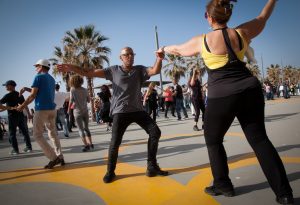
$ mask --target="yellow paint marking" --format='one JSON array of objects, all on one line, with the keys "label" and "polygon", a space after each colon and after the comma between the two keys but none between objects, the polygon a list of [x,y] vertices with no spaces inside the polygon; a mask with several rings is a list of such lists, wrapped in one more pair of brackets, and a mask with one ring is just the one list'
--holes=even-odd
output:
[{"label": "yellow paint marking", "polygon": [[[211,170],[209,164],[198,165],[190,167],[178,168],[171,168],[167,169],[173,174],[179,174],[183,173],[196,172],[196,175],[189,181],[187,185],[183,185],[170,177],[157,177],[149,178],[145,176],[145,167],[119,162],[116,170],[117,176],[117,180],[110,184],[103,184],[102,179],[106,171],[106,165],[100,165],[95,163],[89,164],[78,164],[68,165],[63,168],[56,168],[53,170],[45,170],[41,168],[34,168],[12,171],[0,172],[0,184],[28,183],[29,182],[44,182],[61,183],[81,187],[96,194],[109,205],[127,204],[134,205],[138,205],[143,204],[148,205],[181,205],[186,204],[193,205],[204,204],[215,205],[219,204],[214,198],[208,195],[203,192],[204,188],[210,184],[212,180]],[[235,159],[229,161],[229,169],[231,170],[259,164],[253,153],[246,153]],[[300,164],[300,157],[282,157],[283,163]],[[204,134],[198,133],[173,135],[163,136],[163,138],[170,138],[190,136],[197,137]],[[145,144],[148,140],[141,140],[133,143],[128,143],[120,147],[120,151],[124,151],[128,146],[133,145]],[[243,133],[229,132],[225,136],[244,137]]]},{"label": "yellow paint marking", "polygon": [[[118,174],[117,180],[109,185],[102,182],[102,177],[106,170],[106,166],[94,164],[76,165],[70,165],[63,168],[58,168],[49,171],[38,168],[34,169],[27,169],[14,171],[0,172],[0,184],[8,184],[32,182],[48,182],[63,183],[81,187],[95,193],[105,201],[108,205],[125,204],[137,205],[142,203],[146,205],[157,204],[167,205],[168,204],[177,205],[187,204],[191,205],[202,204],[219,204],[214,198],[204,193],[203,189],[211,183],[212,179],[209,165],[205,165],[198,169],[199,173],[185,186],[181,184],[169,177],[159,177],[149,178],[144,175],[145,168],[123,163],[119,163],[116,170]],[[258,164],[256,157],[244,159],[229,164],[230,170]],[[300,163],[300,158],[286,157],[282,157],[284,163]],[[168,169],[173,173],[183,173],[194,168],[177,168],[175,169]],[[202,166],[196,166],[197,169]]]}]

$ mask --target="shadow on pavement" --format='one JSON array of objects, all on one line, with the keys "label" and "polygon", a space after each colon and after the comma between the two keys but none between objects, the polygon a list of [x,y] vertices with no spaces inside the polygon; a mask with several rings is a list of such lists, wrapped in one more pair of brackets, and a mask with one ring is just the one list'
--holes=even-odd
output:
[{"label": "shadow on pavement", "polygon": [[[247,194],[254,191],[259,190],[265,189],[270,187],[269,183],[266,181],[261,183],[249,185],[237,187],[235,187],[236,195],[242,195]],[[300,172],[296,172],[287,175],[289,180],[289,182],[295,181],[299,179],[300,179]],[[296,202],[295,204],[297,204]]]},{"label": "shadow on pavement", "polygon": [[289,117],[300,114],[298,113],[285,113],[287,114],[283,114],[269,115],[265,116],[265,122],[272,122],[284,119],[290,119]]}]

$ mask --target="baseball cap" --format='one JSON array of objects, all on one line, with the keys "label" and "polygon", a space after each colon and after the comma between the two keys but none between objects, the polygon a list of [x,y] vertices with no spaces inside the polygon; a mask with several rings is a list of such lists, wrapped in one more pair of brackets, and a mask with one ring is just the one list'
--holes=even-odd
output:
[{"label": "baseball cap", "polygon": [[50,68],[50,62],[46,59],[41,59],[37,61],[34,65],[35,66],[40,65]]},{"label": "baseball cap", "polygon": [[17,85],[15,81],[11,80],[8,80],[7,82],[3,84],[3,86],[12,85],[12,86],[16,86]]}]

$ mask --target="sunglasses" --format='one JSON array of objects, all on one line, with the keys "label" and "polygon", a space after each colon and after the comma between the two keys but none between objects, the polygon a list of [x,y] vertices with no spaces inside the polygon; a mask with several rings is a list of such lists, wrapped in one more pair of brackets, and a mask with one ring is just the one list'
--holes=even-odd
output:
[{"label": "sunglasses", "polygon": [[135,53],[124,53],[126,54],[121,54],[122,56],[127,57],[132,56],[132,57],[136,55]]},{"label": "sunglasses", "polygon": [[206,11],[204,14],[205,19],[209,18],[208,17],[208,13]]}]

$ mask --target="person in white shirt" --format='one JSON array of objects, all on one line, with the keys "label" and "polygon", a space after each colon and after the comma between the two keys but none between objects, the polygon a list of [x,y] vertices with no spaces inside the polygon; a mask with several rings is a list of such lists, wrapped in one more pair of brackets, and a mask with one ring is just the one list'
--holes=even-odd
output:
[{"label": "person in white shirt", "polygon": [[69,132],[67,124],[66,119],[65,113],[63,107],[65,101],[69,96],[69,94],[64,92],[59,92],[60,86],[61,85],[57,84],[55,86],[56,93],[55,91],[55,97],[54,101],[56,105],[57,115],[57,117],[62,124],[63,126],[64,136],[68,138],[69,136]]}]

